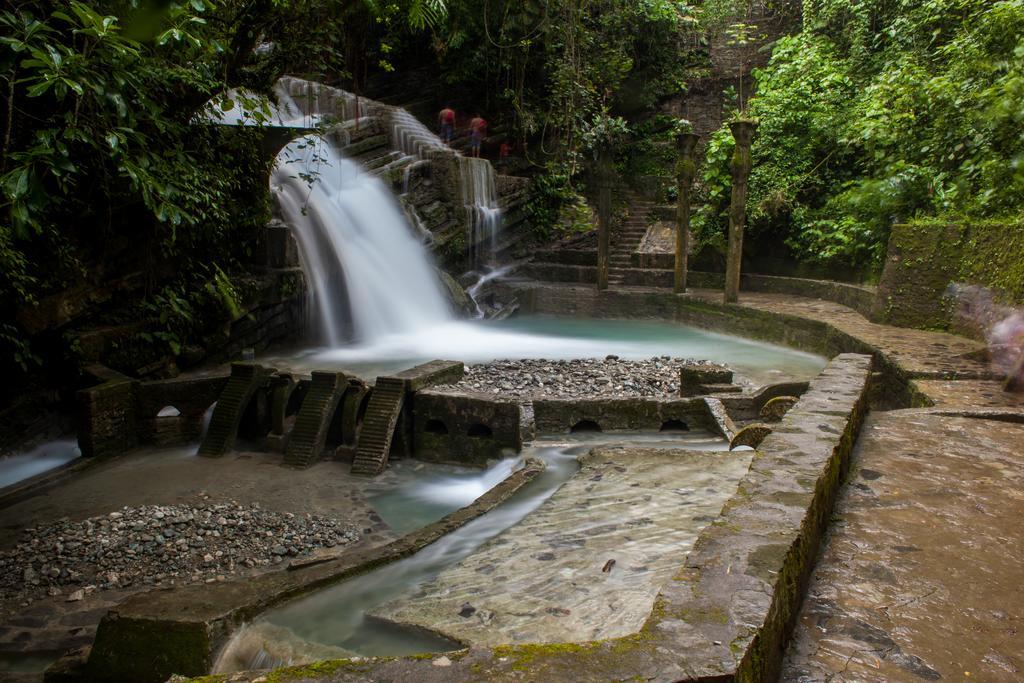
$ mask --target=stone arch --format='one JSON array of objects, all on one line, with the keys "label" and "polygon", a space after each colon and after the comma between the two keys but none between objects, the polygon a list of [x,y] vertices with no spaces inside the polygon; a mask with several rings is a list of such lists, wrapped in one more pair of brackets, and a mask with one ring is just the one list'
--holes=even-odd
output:
[{"label": "stone arch", "polygon": [[437,435],[445,435],[449,434],[449,430],[446,424],[441,420],[432,418],[427,420],[424,427],[424,432]]},{"label": "stone arch", "polygon": [[308,381],[299,381],[289,394],[285,409],[285,417],[290,417],[297,414],[308,391],[311,383]]},{"label": "stone arch", "polygon": [[570,433],[601,433],[603,430],[598,422],[591,420],[580,420],[569,429]]},{"label": "stone arch", "polygon": [[659,430],[661,432],[684,432],[689,431],[689,427],[684,421],[677,419],[668,419],[663,422]]},{"label": "stone arch", "polygon": [[478,422],[479,423],[472,423],[467,431],[467,436],[474,438],[489,438],[493,436],[493,430],[487,425]]}]

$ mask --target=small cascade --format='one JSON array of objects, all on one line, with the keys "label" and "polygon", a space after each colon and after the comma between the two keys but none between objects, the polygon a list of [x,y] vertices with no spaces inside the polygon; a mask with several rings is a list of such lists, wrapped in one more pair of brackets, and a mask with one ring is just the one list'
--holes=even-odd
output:
[{"label": "small cascade", "polygon": [[286,221],[293,228],[312,299],[310,309],[316,313],[325,342],[334,347],[348,341],[372,344],[394,335],[408,335],[452,319],[428,253],[409,227],[401,208],[386,185],[355,162],[342,156],[336,148],[321,138],[311,145],[303,137],[284,147],[272,175],[271,186]]},{"label": "small cascade", "polygon": [[481,319],[485,317],[485,313],[479,303],[477,298],[481,290],[485,285],[494,280],[503,276],[512,270],[515,266],[513,263],[499,268],[494,268],[485,273],[480,274],[478,280],[466,290],[469,297],[475,308],[474,318]]},{"label": "small cascade", "polygon": [[408,198],[404,195],[399,198],[403,209],[414,234],[424,245],[433,245],[435,242],[435,237],[425,225],[416,208]]},{"label": "small cascade", "polygon": [[393,146],[407,155],[424,158],[426,152],[434,150],[447,150],[448,148],[441,139],[411,114],[403,109],[393,108],[389,116]]},{"label": "small cascade", "polygon": [[498,237],[501,227],[501,211],[498,205],[498,199],[493,166],[485,159],[466,157],[459,157],[460,178],[464,203],[468,216],[467,250],[472,264],[476,265],[482,262],[484,258],[493,256],[496,250]]}]

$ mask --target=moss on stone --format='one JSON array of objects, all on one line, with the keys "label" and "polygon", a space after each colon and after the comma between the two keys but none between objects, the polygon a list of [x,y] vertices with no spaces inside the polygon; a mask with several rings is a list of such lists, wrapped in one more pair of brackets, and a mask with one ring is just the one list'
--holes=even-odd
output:
[{"label": "moss on stone", "polygon": [[278,669],[267,674],[265,678],[266,683],[285,683],[289,681],[308,679],[332,675],[341,672],[361,674],[371,672],[381,661],[387,661],[394,658],[376,658],[372,660],[361,660],[357,661],[350,659],[327,660],[308,664]]}]

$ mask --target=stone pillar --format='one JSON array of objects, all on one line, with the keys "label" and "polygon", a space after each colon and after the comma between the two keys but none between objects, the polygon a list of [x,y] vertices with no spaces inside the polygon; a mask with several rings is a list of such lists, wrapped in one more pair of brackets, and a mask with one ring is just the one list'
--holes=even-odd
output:
[{"label": "stone pillar", "polygon": [[679,156],[676,167],[677,181],[677,220],[675,240],[675,257],[674,292],[678,294],[687,291],[688,257],[690,237],[690,190],[696,170],[694,153],[699,136],[693,133],[681,133],[676,140]]},{"label": "stone pillar", "polygon": [[745,224],[745,216],[748,179],[752,164],[750,149],[753,137],[757,127],[756,121],[742,120],[729,123],[735,142],[735,149],[731,161],[732,191],[729,218],[728,246],[724,298],[725,303],[737,302],[740,284],[742,250]]},{"label": "stone pillar", "polygon": [[609,269],[612,179],[612,162],[610,150],[603,148],[599,153],[597,168],[598,202],[598,247],[597,270],[597,290],[604,290],[608,289]]}]

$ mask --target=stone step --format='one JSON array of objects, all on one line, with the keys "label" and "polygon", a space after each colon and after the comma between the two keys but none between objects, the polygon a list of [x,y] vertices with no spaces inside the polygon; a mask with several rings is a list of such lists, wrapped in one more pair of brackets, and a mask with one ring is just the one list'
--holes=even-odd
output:
[{"label": "stone step", "polygon": [[318,459],[324,448],[329,430],[339,402],[348,388],[348,379],[344,373],[313,372],[310,387],[297,414],[285,454],[284,463],[289,466],[299,468],[308,468]]},{"label": "stone step", "polygon": [[214,408],[206,435],[199,447],[198,455],[206,457],[222,457],[233,448],[244,412],[255,392],[266,381],[266,372],[260,365],[251,363],[233,363],[231,371],[231,375]]},{"label": "stone step", "polygon": [[351,470],[355,474],[376,475],[381,473],[386,467],[395,428],[404,403],[405,393],[405,383],[398,378],[380,377],[372,391],[357,446]]}]

